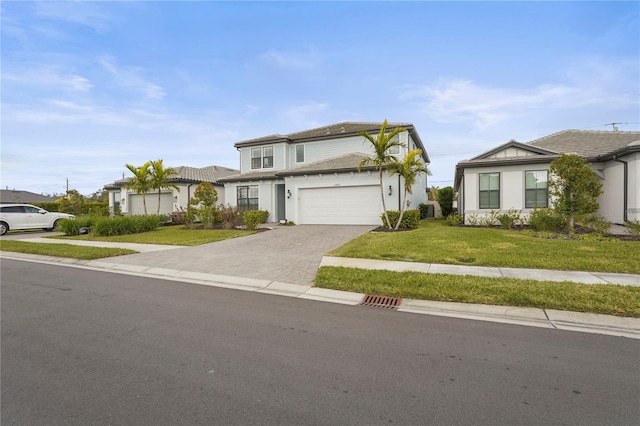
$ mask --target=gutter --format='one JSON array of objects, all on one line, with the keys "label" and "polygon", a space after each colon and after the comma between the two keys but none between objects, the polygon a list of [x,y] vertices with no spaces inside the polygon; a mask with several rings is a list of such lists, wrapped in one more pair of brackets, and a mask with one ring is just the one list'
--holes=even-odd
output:
[{"label": "gutter", "polygon": [[621,160],[614,156],[612,159],[617,162],[622,163],[624,168],[623,187],[623,220],[625,223],[628,222],[628,162]]}]

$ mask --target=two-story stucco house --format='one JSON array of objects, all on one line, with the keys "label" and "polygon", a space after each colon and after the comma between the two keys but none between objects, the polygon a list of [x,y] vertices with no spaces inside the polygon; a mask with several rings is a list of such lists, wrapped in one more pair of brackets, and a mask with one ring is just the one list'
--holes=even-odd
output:
[{"label": "two-story stucco house", "polygon": [[[211,182],[218,193],[218,204],[224,204],[224,188],[220,180],[224,176],[237,174],[239,170],[214,165],[202,168],[197,168],[184,166],[176,167],[176,176],[169,181],[179,189],[171,188],[162,190],[160,198],[160,214],[167,214],[187,207],[197,185],[203,182]],[[104,189],[108,192],[109,208],[111,213],[119,211],[123,214],[134,215],[140,215],[144,214],[142,195],[126,188],[127,179],[123,178],[112,183],[105,185]],[[158,207],[158,191],[151,191],[145,194],[147,209],[148,214],[156,214]]]},{"label": "two-story stucco house", "polygon": [[[382,208],[378,173],[372,166],[358,170],[358,165],[365,156],[374,154],[370,142],[357,133],[363,130],[370,134],[377,134],[383,123],[343,122],[285,135],[272,135],[235,143],[240,155],[240,173],[220,179],[224,184],[226,202],[239,208],[266,210],[270,212],[269,221],[289,220],[299,224],[355,224],[380,225]],[[388,131],[398,127],[406,129],[397,136],[406,146],[395,151],[399,159],[403,158],[407,149],[421,149],[424,163],[429,164],[429,158],[415,127],[410,123],[388,123]],[[383,184],[386,207],[391,210],[399,209],[404,183],[396,176],[390,176],[385,170]],[[418,178],[413,190],[407,199],[411,208],[417,208],[419,203],[427,202],[427,177],[423,174]]]},{"label": "two-story stucco house", "polygon": [[513,140],[471,159],[459,162],[456,167],[455,189],[458,193],[458,210],[464,214],[466,224],[471,213],[482,217],[492,210],[518,209],[526,216],[535,208],[543,208],[549,206],[549,197],[547,189],[548,171],[551,162],[563,153],[579,155],[590,162],[591,168],[603,183],[603,193],[598,200],[600,207],[598,214],[609,222],[621,224],[627,221],[640,220],[640,132],[566,130],[522,144]]}]

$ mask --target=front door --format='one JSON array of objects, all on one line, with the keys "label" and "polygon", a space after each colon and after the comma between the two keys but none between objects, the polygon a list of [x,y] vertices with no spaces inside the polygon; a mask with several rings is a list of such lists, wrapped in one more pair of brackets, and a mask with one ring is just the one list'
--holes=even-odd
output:
[{"label": "front door", "polygon": [[276,184],[277,206],[277,219],[278,221],[282,220],[286,220],[285,186],[284,184]]}]

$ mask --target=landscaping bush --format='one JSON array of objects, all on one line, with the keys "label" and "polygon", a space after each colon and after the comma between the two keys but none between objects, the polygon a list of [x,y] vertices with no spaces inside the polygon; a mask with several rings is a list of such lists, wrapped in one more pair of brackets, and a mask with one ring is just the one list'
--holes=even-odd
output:
[{"label": "landscaping bush", "polygon": [[148,215],[146,216],[126,216],[110,218],[100,218],[96,220],[92,227],[92,233],[96,235],[103,236],[123,235],[151,231],[157,229],[166,219],[165,217],[156,215]]},{"label": "landscaping bush", "polygon": [[471,226],[478,226],[480,223],[480,219],[478,215],[479,214],[468,214],[466,218],[466,223]]},{"label": "landscaping bush", "polygon": [[418,206],[418,207],[420,214],[420,219],[426,219],[428,216],[428,210],[429,205],[424,203],[420,203]]},{"label": "landscaping bush", "polygon": [[181,207],[178,209],[180,210],[174,211],[168,214],[168,221],[172,224],[180,225],[181,224],[185,224],[187,220],[187,210]]},{"label": "landscaping bush", "polygon": [[43,202],[41,203],[32,203],[32,205],[39,207],[50,212],[59,212],[59,209],[60,205],[56,202]]},{"label": "landscaping bush", "polygon": [[532,229],[538,231],[544,231],[555,232],[559,231],[565,227],[567,223],[565,218],[552,209],[548,208],[543,208],[539,209],[535,209],[530,213],[529,222]]},{"label": "landscaping bush", "polygon": [[455,226],[461,224],[463,220],[462,216],[459,214],[451,214],[445,218],[447,225],[451,226]]},{"label": "landscaping bush", "polygon": [[242,218],[243,222],[247,228],[247,229],[252,231],[256,229],[261,223],[265,223],[268,219],[269,215],[269,212],[265,210],[250,210],[243,213]]},{"label": "landscaping bush", "polygon": [[579,218],[579,223],[586,228],[595,233],[600,234],[604,234],[608,232],[611,226],[611,223],[597,215],[590,215]]},{"label": "landscaping bush", "polygon": [[89,216],[84,216],[73,219],[63,219],[59,221],[59,226],[58,230],[63,233],[67,236],[73,236],[80,235],[80,231],[83,227],[84,229],[91,228],[92,224],[95,222],[96,218]]},{"label": "landscaping bush", "polygon": [[626,221],[625,226],[629,229],[633,236],[634,235],[640,235],[640,220],[637,220],[633,221]]},{"label": "landscaping bush", "polygon": [[438,194],[437,195],[438,199],[442,212],[443,217],[446,217],[453,213],[453,208],[454,192],[452,187],[448,186],[438,190]]},{"label": "landscaping bush", "polygon": [[[406,210],[404,214],[401,222],[399,228],[406,229],[415,229],[419,227],[420,214],[420,210]],[[394,210],[388,210],[387,213],[392,224],[393,228],[397,222],[400,216],[400,211]],[[388,227],[384,213],[381,215],[383,226]]]},{"label": "landscaping bush", "polygon": [[235,227],[241,225],[242,221],[240,214],[237,207],[228,205],[219,208],[220,218],[221,224],[224,229],[231,229]]},{"label": "landscaping bush", "polygon": [[510,209],[506,212],[502,213],[498,212],[496,219],[500,224],[501,228],[506,229],[510,228],[517,223],[515,222],[522,223],[521,217],[520,215],[520,211],[515,209]]}]

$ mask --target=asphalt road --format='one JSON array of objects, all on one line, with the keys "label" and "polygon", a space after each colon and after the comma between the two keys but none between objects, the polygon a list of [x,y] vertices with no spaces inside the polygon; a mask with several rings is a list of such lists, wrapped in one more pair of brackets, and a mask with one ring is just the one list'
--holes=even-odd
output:
[{"label": "asphalt road", "polygon": [[1,265],[1,347],[2,407],[0,419],[3,425],[73,425],[350,424],[517,425],[531,424],[636,425],[640,420],[640,341],[615,337],[401,313],[374,308],[348,306],[3,259]]}]

